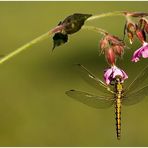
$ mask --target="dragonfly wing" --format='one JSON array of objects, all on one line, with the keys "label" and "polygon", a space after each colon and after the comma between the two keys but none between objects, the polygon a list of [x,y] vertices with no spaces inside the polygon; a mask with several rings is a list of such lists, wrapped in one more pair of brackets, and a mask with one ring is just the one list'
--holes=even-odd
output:
[{"label": "dragonfly wing", "polygon": [[122,101],[122,104],[125,105],[133,105],[141,101],[146,97],[148,97],[148,85],[144,87],[143,88],[138,90],[138,91],[131,93],[127,96],[124,97]]},{"label": "dragonfly wing", "polygon": [[148,77],[148,66],[146,66],[137,76],[131,84],[127,87],[125,91],[128,91],[126,92],[131,91],[131,92],[134,91],[136,88],[137,90],[140,85],[142,86],[143,82],[145,82]]},{"label": "dragonfly wing", "polygon": [[111,96],[96,96],[85,92],[74,90],[68,90],[70,91],[66,91],[66,94],[71,97],[78,101],[87,105],[94,108],[107,108],[111,106],[114,102],[114,98],[113,100]]},{"label": "dragonfly wing", "polygon": [[111,89],[111,88],[98,78],[94,75],[82,65],[80,64],[78,64],[78,65],[80,69],[78,69],[82,72],[80,73],[83,79],[92,86],[94,87],[99,91],[105,93],[114,93]]}]

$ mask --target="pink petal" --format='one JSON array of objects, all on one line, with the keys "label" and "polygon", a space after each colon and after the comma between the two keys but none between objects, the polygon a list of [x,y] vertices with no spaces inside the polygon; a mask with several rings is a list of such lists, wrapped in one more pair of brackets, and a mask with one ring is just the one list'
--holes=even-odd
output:
[{"label": "pink petal", "polygon": [[144,58],[148,58],[148,48],[145,48],[141,53],[142,57]]},{"label": "pink petal", "polygon": [[128,76],[123,70],[118,68],[119,67],[113,66],[112,67],[105,70],[104,73],[104,79],[107,85],[109,85],[112,80],[118,75],[120,75],[122,77],[123,81],[128,78]]},{"label": "pink petal", "polygon": [[110,80],[108,79],[105,80],[105,81],[108,86],[110,84]]},{"label": "pink petal", "polygon": [[140,48],[138,49],[134,52],[133,57],[139,57],[140,53],[143,48]]},{"label": "pink petal", "polygon": [[112,69],[110,67],[108,70],[107,68],[104,72],[104,79],[107,85],[108,84],[110,83],[110,79],[109,78],[112,73]]},{"label": "pink petal", "polygon": [[140,59],[137,57],[132,57],[132,61],[134,62],[138,62]]},{"label": "pink petal", "polygon": [[140,53],[140,51],[144,48],[140,47],[142,48],[137,49],[134,53],[132,57],[132,61],[136,62],[139,61]]},{"label": "pink petal", "polygon": [[117,67],[114,71],[113,76],[114,79],[117,75],[121,75],[119,76],[123,77],[122,71],[118,68]]},{"label": "pink petal", "polygon": [[111,72],[112,74],[112,69],[110,67],[108,70],[107,68],[104,72],[104,76],[106,77],[110,76]]},{"label": "pink petal", "polygon": [[136,50],[133,55],[132,58],[133,63],[134,62],[138,62],[139,61],[141,56],[144,58],[148,58],[148,43],[146,42],[144,42],[142,47]]},{"label": "pink petal", "polygon": [[128,75],[122,70],[124,80],[128,78]]}]

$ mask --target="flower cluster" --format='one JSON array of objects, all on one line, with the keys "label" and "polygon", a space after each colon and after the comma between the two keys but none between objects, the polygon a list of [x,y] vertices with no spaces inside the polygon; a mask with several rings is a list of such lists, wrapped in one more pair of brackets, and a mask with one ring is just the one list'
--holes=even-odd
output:
[{"label": "flower cluster", "polygon": [[123,41],[117,37],[109,34],[108,34],[104,36],[100,42],[100,45],[101,53],[105,54],[106,59],[107,61],[110,65],[114,65],[116,62],[117,57],[122,57],[122,56],[124,52],[125,45]]},{"label": "flower cluster", "polygon": [[[138,38],[142,45],[142,47],[135,51],[132,58],[132,61],[135,62],[139,61],[140,57],[147,58],[148,58],[148,48],[147,44],[148,44],[146,40],[146,34],[148,34],[148,19],[146,18],[148,15],[147,13],[140,13],[137,12],[133,13],[126,13],[127,22],[126,23],[124,31],[126,35],[127,32],[127,35],[131,44],[132,44],[134,40],[134,36],[136,36]],[[133,18],[135,19],[136,18],[135,22],[133,19]]]},{"label": "flower cluster", "polygon": [[[141,57],[146,58],[148,58],[148,44],[146,40],[146,34],[148,34],[148,19],[145,17],[148,16],[148,13],[143,13],[135,12],[133,13],[125,12],[125,14],[127,21],[125,25],[124,31],[124,35],[127,34],[127,36],[131,44],[133,43],[135,35],[138,38],[142,45],[142,47],[141,47],[134,52],[131,60],[133,61],[131,62],[137,62],[139,61]],[[117,56],[121,57],[123,55],[125,46],[123,42],[119,39],[117,37],[111,36],[107,36],[101,40],[100,43],[100,47],[103,53],[105,53],[105,56],[108,62],[111,66],[111,67],[105,70],[104,73],[104,79],[107,85],[112,84],[112,81],[114,81],[115,77],[119,75],[122,79],[122,81],[123,81],[128,78],[127,74],[121,69],[120,69],[115,66],[116,58]],[[137,22],[132,20],[132,18],[134,18],[138,19]],[[114,48],[114,44],[115,46],[117,48]]]},{"label": "flower cluster", "polygon": [[[85,26],[85,27],[96,31],[102,34],[103,34],[103,38],[100,40],[99,45],[100,49],[100,53],[105,55],[106,60],[110,67],[104,70],[104,79],[107,85],[112,84],[115,80],[116,76],[118,76],[121,78],[122,82],[129,77],[128,76],[122,69],[121,69],[116,66],[117,59],[122,57],[124,53],[124,49],[126,48],[124,41],[125,40],[122,40],[116,36],[112,35],[100,28],[98,28],[91,26]],[[122,12],[122,13],[125,17],[127,21],[126,21],[124,29],[124,36],[127,35],[131,45],[134,41],[134,39],[136,36],[142,45],[142,47],[141,47],[134,52],[131,60],[134,62],[138,62],[139,61],[141,57],[146,58],[148,58],[148,44],[146,40],[146,36],[148,33],[148,18],[147,20],[148,13],[136,12]],[[82,27],[87,19],[93,15],[89,14],[82,14],[76,13],[74,14],[69,16],[64,19],[64,21],[60,22],[51,32],[54,34],[53,39],[54,44],[53,49],[57,46],[59,46],[67,42],[68,40],[68,35],[78,32]]]},{"label": "flower cluster", "polygon": [[119,76],[121,77],[122,82],[126,79],[128,78],[127,74],[121,69],[116,66],[115,63],[116,65],[116,60],[118,57],[122,57],[124,53],[124,51],[125,45],[123,41],[117,37],[109,34],[107,34],[101,39],[100,44],[101,53],[105,54],[105,57],[109,65],[111,65],[110,68],[105,69],[104,72],[104,79],[107,85],[112,84],[112,82],[114,82],[116,77]]}]

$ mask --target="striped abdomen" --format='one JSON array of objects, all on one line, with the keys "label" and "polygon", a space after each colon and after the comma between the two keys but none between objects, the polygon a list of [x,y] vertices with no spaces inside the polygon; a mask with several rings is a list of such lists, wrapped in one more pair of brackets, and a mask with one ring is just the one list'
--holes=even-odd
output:
[{"label": "striped abdomen", "polygon": [[116,127],[117,139],[120,140],[121,134],[121,96],[122,95],[118,94],[117,94],[116,98],[117,96],[115,103],[115,107],[116,121]]}]

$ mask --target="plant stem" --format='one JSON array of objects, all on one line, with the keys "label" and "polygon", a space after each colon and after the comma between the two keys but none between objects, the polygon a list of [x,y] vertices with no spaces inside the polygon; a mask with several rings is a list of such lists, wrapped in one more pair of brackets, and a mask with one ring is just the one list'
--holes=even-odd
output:
[{"label": "plant stem", "polygon": [[[53,32],[53,30],[50,31],[36,38],[22,46],[13,51],[7,55],[0,59],[0,64],[1,64],[15,56],[21,52],[25,50],[29,47],[40,42],[49,37],[49,34],[50,36]],[[92,20],[101,18],[109,16],[122,15],[124,15],[124,12],[118,11],[116,12],[112,12],[106,13],[95,15],[87,19],[86,22],[92,21]],[[104,35],[107,33],[107,32],[102,29],[96,27],[90,26],[83,26],[82,29],[84,29],[96,31]]]},{"label": "plant stem", "polygon": [[15,56],[21,52],[25,50],[29,47],[33,45],[34,44],[38,43],[49,37],[49,36],[51,33],[52,32],[48,32],[36,38],[22,46],[13,51],[7,55],[0,59],[0,64],[1,64]]},{"label": "plant stem", "polygon": [[84,25],[82,28],[82,29],[94,31],[103,35],[107,35],[108,33],[108,32],[104,30],[101,28],[100,28],[93,26],[88,26]]},{"label": "plant stem", "polygon": [[87,22],[97,19],[109,16],[123,15],[124,16],[125,15],[125,11],[116,11],[114,12],[104,13],[96,15],[94,15],[88,18],[86,21]]}]

